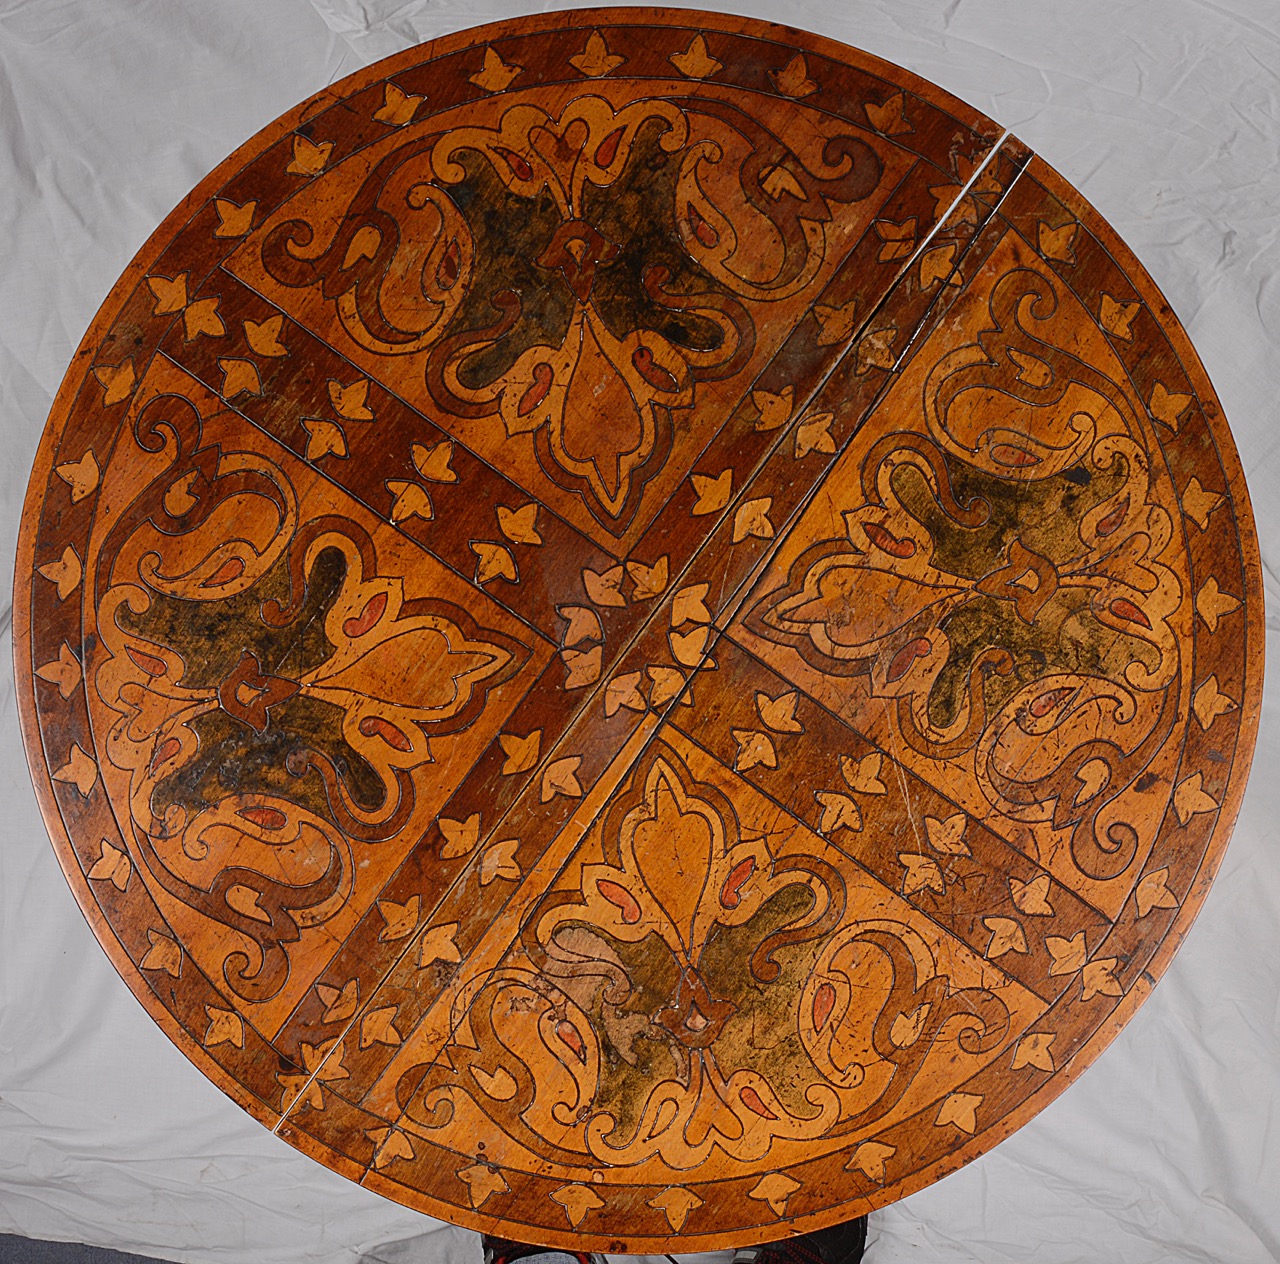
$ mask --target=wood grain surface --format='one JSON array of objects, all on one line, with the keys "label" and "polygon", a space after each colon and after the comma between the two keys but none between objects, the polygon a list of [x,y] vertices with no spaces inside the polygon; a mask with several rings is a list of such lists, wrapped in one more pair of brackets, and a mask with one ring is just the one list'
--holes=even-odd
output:
[{"label": "wood grain surface", "polygon": [[1230,435],[1200,363],[1152,280],[1079,194],[999,127],[915,76],[831,41],[754,21],[683,11],[612,9],[527,17],[428,43],[335,85],[271,126],[225,162],[165,221],[108,298],[69,370],[38,455],[23,519],[14,599],[18,689],[36,790],[71,888],[123,977],[175,1043],[243,1107],[306,1153],[387,1196],[464,1225],[551,1244],[639,1254],[757,1242],[852,1217],[922,1187],[991,1147],[1065,1088],[1129,1018],[1185,934],[1222,854],[1248,773],[1261,687],[1262,585],[1248,497]]}]

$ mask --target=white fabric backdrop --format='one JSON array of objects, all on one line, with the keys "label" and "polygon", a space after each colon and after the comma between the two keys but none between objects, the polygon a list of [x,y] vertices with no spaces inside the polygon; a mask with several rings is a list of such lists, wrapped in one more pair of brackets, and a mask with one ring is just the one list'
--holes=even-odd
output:
[{"label": "white fabric backdrop", "polygon": [[[1272,566],[1280,549],[1280,449],[1274,417],[1280,313],[1280,2],[1271,0],[736,0],[706,5],[784,21],[853,43],[922,74],[1014,130],[1088,196],[1155,275],[1198,348],[1227,410],[1253,491],[1270,602],[1278,601]],[[6,625],[14,538],[31,459],[56,387],[79,339],[107,290],[163,215],[230,150],[299,99],[377,58],[453,29],[551,6],[513,0],[0,0],[0,557]],[[55,862],[27,779],[7,672],[0,695],[0,1231],[102,1244],[183,1261],[475,1262],[478,1239],[382,1200],[293,1152],[223,1097],[168,1042],[119,981],[79,915]],[[873,1217],[871,1262],[1047,1264],[1280,1261],[1280,967],[1280,873],[1276,861],[1280,677],[1273,662],[1252,784],[1221,874],[1188,941],[1150,1001],[1080,1084],[993,1153],[928,1190]]]}]

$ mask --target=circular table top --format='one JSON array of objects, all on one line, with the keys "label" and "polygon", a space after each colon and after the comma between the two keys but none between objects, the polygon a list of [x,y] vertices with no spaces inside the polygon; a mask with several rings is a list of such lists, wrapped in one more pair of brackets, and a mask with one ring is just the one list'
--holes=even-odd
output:
[{"label": "circular table top", "polygon": [[612,9],[522,18],[420,46],[326,90],[246,143],[168,218],[112,291],[69,370],[35,463],[20,539],[14,611],[19,698],[34,778],[61,863],[93,928],[127,982],[175,1043],[242,1106],[297,1147],[372,1189],[450,1220],[525,1240],[634,1253],[744,1244],[845,1219],[914,1191],[988,1149],[1058,1094],[1129,1018],[1184,936],[1224,849],[1248,771],[1261,684],[1262,608],[1256,540],[1238,457],[1204,371],[1157,287],[1093,209],[1016,139],[935,87],[847,46],[764,23],[686,11]]}]

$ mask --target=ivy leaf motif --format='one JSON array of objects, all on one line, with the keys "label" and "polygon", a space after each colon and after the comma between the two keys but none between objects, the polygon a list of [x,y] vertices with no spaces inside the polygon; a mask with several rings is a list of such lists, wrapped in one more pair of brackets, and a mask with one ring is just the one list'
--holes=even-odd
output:
[{"label": "ivy leaf motif", "polygon": [[503,91],[522,73],[524,68],[513,63],[506,63],[491,46],[487,45],[482,69],[468,78],[470,82],[484,91],[492,93]]},{"label": "ivy leaf motif", "polygon": [[67,763],[51,774],[54,780],[74,785],[81,796],[87,798],[97,780],[98,772],[97,764],[77,743],[73,743],[68,758]]},{"label": "ivy leaf motif", "polygon": [[89,870],[87,875],[91,880],[108,881],[123,893],[127,888],[132,870],[132,864],[127,853],[116,847],[104,838],[100,841],[101,850],[100,857]]},{"label": "ivy leaf motif", "polygon": [[[686,678],[678,669],[664,666],[653,665],[646,669],[652,683],[649,698],[650,705],[657,708],[662,706],[676,697],[685,688]],[[687,693],[682,701],[685,706],[691,704],[691,699]]]},{"label": "ivy leaf motif", "polygon": [[670,631],[668,638],[672,654],[676,661],[687,667],[696,667],[702,660],[710,634],[710,627],[700,625],[685,633]]},{"label": "ivy leaf motif", "polygon": [[806,416],[797,427],[794,453],[798,460],[813,452],[829,455],[836,453],[835,442],[830,430],[835,415],[826,411]]},{"label": "ivy leaf motif", "polygon": [[78,686],[82,678],[81,664],[65,640],[59,650],[58,658],[47,663],[36,670],[35,674],[41,679],[57,685],[60,695],[64,698],[68,698]]},{"label": "ivy leaf motif", "polygon": [[65,462],[55,467],[55,471],[60,478],[70,486],[72,503],[76,505],[90,495],[97,487],[100,480],[100,470],[92,449],[88,449],[77,462]]},{"label": "ivy leaf motif", "polygon": [[243,325],[246,342],[255,353],[266,358],[280,358],[288,355],[288,349],[280,340],[284,319],[284,315],[277,315],[260,322],[244,320]]},{"label": "ivy leaf motif", "polygon": [[324,168],[334,147],[333,141],[313,142],[308,138],[296,133],[293,137],[292,159],[286,168],[287,173],[310,177],[319,174]]},{"label": "ivy leaf motif", "polygon": [[380,942],[389,942],[407,937],[416,928],[420,914],[421,899],[417,894],[404,903],[399,903],[386,899],[377,899],[377,907],[385,923],[385,927],[378,937]]},{"label": "ivy leaf motif", "polygon": [[720,511],[727,505],[732,492],[733,476],[732,468],[727,468],[717,475],[712,476],[695,473],[691,475],[691,480],[697,499],[692,511],[693,516],[703,516]]},{"label": "ivy leaf motif", "polygon": [[574,798],[582,797],[583,791],[576,774],[582,760],[582,756],[571,756],[555,761],[547,767],[543,774],[541,794],[541,801],[546,804],[558,795]]},{"label": "ivy leaf motif", "polygon": [[993,960],[1010,952],[1024,954],[1028,951],[1026,938],[1022,926],[1015,919],[992,916],[983,918],[983,924],[992,933],[986,953],[987,958]]},{"label": "ivy leaf motif", "polygon": [[772,741],[766,733],[756,731],[732,729],[732,735],[738,747],[734,765],[735,771],[744,772],[758,766],[762,766],[773,769],[777,767],[777,753]]},{"label": "ivy leaf motif", "polygon": [[930,890],[939,895],[945,894],[945,884],[939,865],[930,857],[914,853],[899,853],[898,858],[899,862],[905,869],[902,891],[903,895],[909,897],[925,890]]},{"label": "ivy leaf motif", "polygon": [[599,678],[602,668],[603,646],[595,645],[587,649],[574,649],[566,648],[561,651],[561,657],[566,669],[564,688],[568,690],[585,687],[593,683]]},{"label": "ivy leaf motif", "polygon": [[1026,883],[1010,876],[1008,883],[1012,899],[1016,908],[1026,916],[1053,916],[1054,910],[1047,897],[1051,888],[1051,879],[1049,874],[1042,874]]},{"label": "ivy leaf motif", "polygon": [[388,80],[384,90],[384,104],[372,115],[375,120],[394,127],[404,126],[413,120],[418,108],[427,98],[423,95],[411,95]]},{"label": "ivy leaf motif", "polygon": [[1178,898],[1168,885],[1169,871],[1167,867],[1163,867],[1145,876],[1137,885],[1135,895],[1139,919],[1146,917],[1155,909],[1176,909],[1179,904]]},{"label": "ivy leaf motif", "polygon": [[840,760],[841,773],[849,787],[857,793],[871,795],[883,795],[887,793],[887,787],[881,776],[884,755],[878,752],[873,752],[857,760],[843,755]]},{"label": "ivy leaf motif", "polygon": [[704,36],[698,33],[683,53],[672,54],[669,59],[683,75],[689,78],[703,79],[713,75],[723,68],[723,64],[710,55]]},{"label": "ivy leaf motif", "polygon": [[648,706],[639,688],[641,673],[637,671],[613,678],[606,686],[603,705],[606,717],[612,717],[623,707],[636,711],[644,711]]},{"label": "ivy leaf motif", "polygon": [[1179,783],[1173,795],[1173,804],[1180,824],[1185,827],[1196,814],[1215,812],[1219,805],[1203,788],[1203,774],[1198,772]]},{"label": "ivy leaf motif", "polygon": [[518,583],[518,570],[514,558],[509,549],[500,543],[489,541],[472,541],[470,547],[477,557],[476,582],[482,585],[496,578],[500,578],[511,583]]},{"label": "ivy leaf motif", "polygon": [[1048,972],[1050,976],[1067,975],[1077,972],[1084,966],[1087,956],[1086,933],[1082,930],[1069,939],[1053,936],[1046,937],[1045,946],[1052,959],[1052,963]]},{"label": "ivy leaf motif", "polygon": [[79,585],[83,575],[82,565],[76,551],[71,545],[66,545],[59,559],[39,567],[37,572],[54,584],[60,601],[65,601]]},{"label": "ivy leaf motif", "polygon": [[439,961],[455,964],[461,963],[461,953],[455,938],[460,924],[455,922],[433,926],[425,932],[421,940],[418,958],[419,967],[425,967]]},{"label": "ivy leaf motif", "polygon": [[665,1189],[648,1201],[647,1205],[663,1212],[673,1231],[678,1233],[682,1229],[690,1211],[703,1205],[703,1200],[683,1187],[676,1186]]},{"label": "ivy leaf motif", "polygon": [[669,560],[665,554],[650,567],[636,561],[626,563],[626,568],[634,583],[633,596],[634,600],[647,600],[658,596],[667,588]]},{"label": "ivy leaf motif", "polygon": [[107,407],[120,403],[131,395],[136,381],[133,360],[129,358],[113,366],[94,366],[93,374],[103,389],[104,393],[103,404]]},{"label": "ivy leaf motif", "polygon": [[216,198],[213,205],[219,221],[213,236],[220,238],[237,238],[247,235],[251,230],[257,205],[257,201],[250,201],[243,204],[237,204],[226,199]]},{"label": "ivy leaf motif", "polygon": [[773,525],[768,516],[772,503],[772,497],[767,497],[743,502],[735,515],[732,537],[732,543],[737,544],[750,537],[755,537],[766,540],[772,539],[775,533]]},{"label": "ivy leaf motif", "polygon": [[579,1184],[571,1184],[551,1192],[549,1197],[564,1208],[570,1224],[575,1228],[579,1226],[589,1211],[605,1206],[603,1201],[590,1186]]},{"label": "ivy leaf motif", "polygon": [[845,1170],[859,1170],[871,1180],[879,1184],[884,1183],[886,1173],[885,1168],[886,1162],[897,1153],[897,1147],[874,1141],[868,1141],[860,1144],[849,1161],[845,1166]]},{"label": "ivy leaf motif", "polygon": [[389,516],[391,523],[397,523],[416,517],[428,522],[434,518],[434,508],[428,492],[420,483],[404,480],[387,480],[385,486],[394,499]]},{"label": "ivy leaf motif", "polygon": [[595,605],[610,607],[625,607],[626,600],[621,591],[621,584],[625,573],[622,564],[602,573],[598,573],[585,568],[582,573],[584,588],[589,598]]},{"label": "ivy leaf motif", "polygon": [[1201,531],[1207,530],[1210,516],[1224,501],[1224,497],[1217,493],[1206,490],[1197,477],[1193,476],[1188,483],[1181,500],[1183,512],[1194,521]]},{"label": "ivy leaf motif", "polygon": [[520,844],[518,839],[512,838],[497,842],[486,848],[480,857],[479,880],[481,886],[485,886],[497,879],[516,881],[522,876],[522,871],[515,857]]},{"label": "ivy leaf motif", "polygon": [[1050,1033],[1029,1033],[1020,1040],[1015,1050],[1010,1069],[1017,1070],[1027,1067],[1050,1073],[1057,1071],[1051,1048],[1056,1034]]},{"label": "ivy leaf motif", "polygon": [[496,1169],[484,1164],[477,1163],[459,1170],[455,1175],[467,1185],[471,1207],[477,1210],[492,1194],[509,1191],[509,1187],[501,1173]]},{"label": "ivy leaf motif", "polygon": [[672,603],[670,617],[671,628],[678,628],[689,621],[703,624],[711,622],[712,614],[705,602],[709,589],[709,583],[702,583],[682,588],[675,593]]},{"label": "ivy leaf motif", "polygon": [[814,314],[820,329],[816,342],[818,346],[828,346],[841,344],[851,336],[855,327],[858,304],[857,300],[853,299],[837,307],[819,304],[814,307]]},{"label": "ivy leaf motif", "polygon": [[604,39],[598,30],[593,30],[582,52],[568,59],[570,64],[585,76],[593,78],[605,76],[622,64],[626,59],[622,56],[610,52]]},{"label": "ivy leaf motif", "polygon": [[828,791],[819,791],[814,793],[817,801],[823,809],[819,824],[819,831],[826,836],[838,829],[846,828],[856,832],[861,830],[863,826],[861,812],[855,800],[846,795]]},{"label": "ivy leaf motif", "polygon": [[1126,302],[1118,301],[1108,294],[1104,292],[1100,299],[1099,321],[1105,331],[1114,337],[1128,341],[1132,341],[1131,323],[1141,307],[1141,302]]},{"label": "ivy leaf motif", "polygon": [[340,989],[326,984],[316,983],[316,993],[325,1009],[320,1020],[325,1024],[348,1021],[355,1014],[358,1006],[359,988],[358,981],[352,977]]},{"label": "ivy leaf motif", "polygon": [[964,856],[970,856],[971,852],[964,840],[964,835],[967,828],[967,816],[961,811],[944,819],[926,816],[925,821],[926,836],[931,846],[941,854]]},{"label": "ivy leaf motif", "polygon": [[231,357],[217,359],[218,366],[223,375],[223,380],[220,392],[223,399],[231,401],[241,394],[259,395],[263,394],[261,380],[257,368],[251,360]]},{"label": "ivy leaf motif", "polygon": [[171,937],[150,927],[147,932],[150,946],[139,962],[140,968],[150,970],[163,970],[172,977],[176,978],[180,976],[183,952],[180,945]]},{"label": "ivy leaf motif", "polygon": [[206,1005],[205,1010],[209,1025],[201,1043],[208,1049],[222,1044],[231,1044],[238,1048],[244,1048],[244,1024],[240,1016],[232,1011]]},{"label": "ivy leaf motif", "polygon": [[367,399],[370,382],[367,378],[361,378],[346,386],[336,379],[328,379],[327,388],[331,403],[339,416],[346,420],[366,422],[374,420],[374,415],[367,405]]},{"label": "ivy leaf motif", "polygon": [[512,543],[537,546],[543,544],[543,539],[536,528],[539,506],[533,501],[517,509],[512,509],[506,506],[497,506],[496,513],[500,531]]},{"label": "ivy leaf motif", "polygon": [[445,859],[453,859],[470,853],[478,843],[480,835],[481,816],[478,812],[470,815],[464,822],[446,818],[438,818],[438,824],[445,841],[441,849],[441,857]]},{"label": "ivy leaf motif", "polygon": [[394,1024],[398,1011],[398,1006],[393,1005],[366,1012],[360,1024],[360,1049],[365,1050],[377,1044],[396,1047],[402,1043],[402,1036]]},{"label": "ivy leaf motif", "polygon": [[961,1131],[973,1135],[977,1129],[976,1110],[983,1100],[983,1095],[955,1092],[944,1099],[935,1122],[936,1126],[953,1125]]},{"label": "ivy leaf motif", "polygon": [[767,1202],[777,1216],[782,1217],[785,1213],[787,1201],[792,1194],[802,1186],[801,1182],[781,1172],[769,1172],[748,1193],[749,1198]]},{"label": "ivy leaf motif", "polygon": [[868,121],[875,130],[886,136],[898,135],[912,130],[912,126],[905,114],[905,94],[900,91],[890,96],[881,104],[867,102],[864,107]]},{"label": "ivy leaf motif", "polygon": [[407,1161],[415,1158],[415,1152],[409,1138],[405,1133],[393,1128],[378,1128],[365,1131],[365,1136],[374,1144],[373,1166],[376,1171],[381,1171],[398,1159]]},{"label": "ivy leaf motif", "polygon": [[769,75],[779,93],[794,99],[799,99],[807,96],[818,90],[819,84],[809,76],[805,58],[798,52],[783,68],[769,71]]},{"label": "ivy leaf motif", "polygon": [[343,459],[349,456],[345,434],[340,426],[329,420],[313,418],[304,418],[302,424],[309,436],[304,455],[308,461],[314,462],[331,455],[339,459]]},{"label": "ivy leaf motif", "polygon": [[1057,228],[1052,228],[1044,221],[1038,223],[1038,243],[1041,254],[1047,258],[1061,262],[1075,264],[1074,241],[1078,226],[1077,221],[1071,220]]},{"label": "ivy leaf motif", "polygon": [[755,696],[756,707],[762,721],[770,730],[780,733],[800,733],[804,731],[803,727],[795,717],[799,694],[793,689],[774,698],[763,692],[757,692]]},{"label": "ivy leaf motif", "polygon": [[458,476],[451,466],[454,447],[452,441],[446,440],[428,446],[417,443],[411,445],[411,457],[414,465],[420,475],[429,482],[454,483],[458,481]]},{"label": "ivy leaf motif", "polygon": [[751,395],[752,401],[760,415],[755,423],[755,429],[761,431],[770,431],[781,427],[789,421],[794,410],[794,387],[789,385],[779,392],[775,393],[760,389],[752,390]]},{"label": "ivy leaf motif", "polygon": [[537,729],[523,737],[513,734],[505,733],[499,734],[499,741],[506,758],[500,773],[505,776],[514,775],[529,771],[535,766],[539,758],[542,729]]}]

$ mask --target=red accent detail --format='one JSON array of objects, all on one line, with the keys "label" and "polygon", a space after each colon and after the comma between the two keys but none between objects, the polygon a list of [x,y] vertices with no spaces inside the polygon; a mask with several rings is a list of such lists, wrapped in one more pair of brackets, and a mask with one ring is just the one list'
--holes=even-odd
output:
[{"label": "red accent detail", "polygon": [[460,258],[461,252],[458,240],[454,238],[450,243],[437,269],[437,282],[442,289],[451,289],[456,282],[460,273]]},{"label": "red accent detail", "polygon": [[245,564],[241,558],[230,558],[201,584],[201,588],[211,588],[218,587],[231,582],[237,578],[244,572]]},{"label": "red accent detail", "polygon": [[886,673],[886,682],[891,683],[900,679],[905,675],[917,658],[927,656],[932,648],[927,638],[918,638],[910,642],[893,657],[888,666]]},{"label": "red accent detail", "polygon": [[559,1038],[576,1056],[581,1063],[586,1064],[586,1048],[581,1036],[576,1027],[567,1020],[563,1020],[556,1026],[556,1033]]},{"label": "red accent detail", "polygon": [[914,540],[896,537],[883,526],[873,522],[866,522],[861,525],[867,537],[874,546],[896,558],[907,559],[915,555],[917,548]]},{"label": "red accent detail", "polygon": [[736,909],[741,902],[740,889],[755,871],[756,861],[754,857],[748,857],[736,865],[725,880],[720,896],[720,901],[723,907],[730,909]]},{"label": "red accent detail", "polygon": [[388,721],[376,716],[368,716],[359,723],[359,730],[362,735],[368,737],[377,737],[393,748],[402,752],[410,752],[413,748],[412,744],[402,732]]},{"label": "red accent detail", "polygon": [[631,358],[634,366],[648,384],[659,390],[671,392],[678,388],[678,381],[673,375],[654,360],[652,350],[644,345],[634,351]]},{"label": "red accent detail", "polygon": [[165,675],[167,668],[164,660],[152,655],[144,653],[126,645],[126,653],[139,668],[150,676],[157,677]]},{"label": "red accent detail", "polygon": [[527,181],[533,178],[533,169],[526,159],[511,150],[501,147],[495,147],[495,152],[501,156],[518,179]]},{"label": "red accent detail", "polygon": [[343,633],[354,639],[364,635],[376,625],[386,608],[388,599],[386,593],[382,592],[371,597],[359,616],[346,619],[343,624]]},{"label": "red accent detail", "polygon": [[744,1104],[752,1111],[763,1118],[774,1121],[778,1118],[764,1103],[755,1089],[749,1086],[741,1088],[739,1095]]},{"label": "red accent detail", "polygon": [[631,894],[619,884],[606,880],[600,880],[597,884],[597,889],[603,898],[621,910],[624,923],[635,924],[640,920],[641,914],[640,906]]},{"label": "red accent detail", "polygon": [[1058,706],[1068,697],[1076,691],[1074,687],[1064,687],[1043,693],[1032,701],[1028,709],[1031,715],[1036,718],[1042,718]]},{"label": "red accent detail", "polygon": [[554,381],[554,370],[548,362],[539,362],[534,366],[532,383],[522,396],[517,407],[517,416],[524,417],[546,398]]},{"label": "red accent detail", "polygon": [[619,128],[608,135],[601,143],[597,149],[594,160],[599,167],[608,167],[613,161],[616,156],[620,142],[624,134],[624,128]]},{"label": "red accent detail", "polygon": [[151,772],[155,773],[156,769],[181,750],[181,741],[176,737],[171,737],[158,746],[154,753],[151,763]]},{"label": "red accent detail", "polygon": [[1151,629],[1151,623],[1141,609],[1132,602],[1124,598],[1117,598],[1112,600],[1109,607],[1111,612],[1116,618],[1142,626]]},{"label": "red accent detail", "polygon": [[287,816],[278,809],[270,807],[253,807],[239,810],[238,815],[267,830],[279,830],[287,823]]},{"label": "red accent detail", "polygon": [[1010,444],[996,444],[990,450],[990,455],[993,460],[1002,465],[1010,467],[1024,467],[1040,463],[1040,458],[1034,454],[1026,450]]},{"label": "red accent detail", "polygon": [[823,982],[815,991],[812,1008],[814,1028],[816,1032],[821,1032],[834,1008],[836,1000],[836,993],[833,985],[828,982]]},{"label": "red accent detail", "polygon": [[693,233],[701,244],[708,249],[716,247],[719,241],[718,233],[700,214],[691,204],[688,208],[688,220]]},{"label": "red accent detail", "polygon": [[1099,536],[1104,537],[1113,533],[1123,522],[1130,506],[1130,498],[1126,495],[1118,507],[1104,518],[1099,521],[1096,529]]}]

